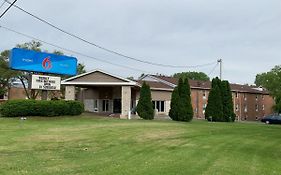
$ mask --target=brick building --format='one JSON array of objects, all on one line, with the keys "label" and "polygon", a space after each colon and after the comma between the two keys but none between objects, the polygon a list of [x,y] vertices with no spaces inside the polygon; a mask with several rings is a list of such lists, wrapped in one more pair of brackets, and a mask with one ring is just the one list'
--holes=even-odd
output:
[{"label": "brick building", "polygon": [[[244,85],[234,84],[230,84],[231,88],[234,107],[234,111],[237,117],[237,120],[251,120],[251,121],[260,119],[264,116],[273,113],[273,109],[272,108],[274,104],[274,99],[270,96],[268,91],[260,87]],[[205,109],[207,105],[208,97],[211,87],[211,82],[207,81],[202,81],[188,80],[191,88],[191,96],[192,104],[194,111],[194,117],[199,119],[204,118]],[[145,75],[147,76],[142,77],[142,81],[144,80],[153,87],[154,87],[155,82],[151,84],[151,80],[154,79],[161,82],[165,83],[169,82],[172,87],[176,87],[178,79],[176,78],[161,76],[149,75]],[[170,101],[171,97],[167,100]]]},{"label": "brick building", "polygon": [[[143,81],[147,82],[151,88],[151,93],[156,112],[159,115],[168,115],[170,109],[171,95],[174,88],[176,87],[178,79],[164,76],[148,75],[143,76],[139,80],[134,81],[99,70],[96,70],[67,79],[61,83],[66,86],[66,92],[65,97],[69,100],[80,100],[85,104],[85,108],[87,111],[107,114],[120,114],[120,118],[127,118],[129,111],[133,110],[136,106],[139,98],[140,88]],[[237,120],[257,120],[264,116],[273,113],[272,108],[274,104],[274,100],[265,89],[254,86],[250,86],[234,84],[231,84],[232,96],[233,94],[234,109],[237,116]],[[211,86],[211,82],[189,80],[191,91],[191,97],[194,114],[194,118],[205,119],[204,115],[209,93]],[[79,87],[79,92],[77,91],[75,87]]]},{"label": "brick building", "polygon": [[0,97],[0,101],[4,101],[10,99],[26,99],[26,94],[24,88],[18,87],[11,87],[5,95],[1,95]]}]

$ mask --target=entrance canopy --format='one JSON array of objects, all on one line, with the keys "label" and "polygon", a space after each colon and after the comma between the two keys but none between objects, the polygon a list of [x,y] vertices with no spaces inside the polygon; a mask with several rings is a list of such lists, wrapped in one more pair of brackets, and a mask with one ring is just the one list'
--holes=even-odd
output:
[{"label": "entrance canopy", "polygon": [[[140,86],[137,82],[99,70],[95,70],[76,76],[70,78],[62,81],[62,85],[66,85],[65,96],[65,100],[79,100],[83,102],[85,106],[86,111],[101,113],[111,114],[121,114],[120,117],[126,118],[131,110],[135,107],[136,103],[136,94]],[[76,87],[79,87],[79,91],[76,90]]]}]

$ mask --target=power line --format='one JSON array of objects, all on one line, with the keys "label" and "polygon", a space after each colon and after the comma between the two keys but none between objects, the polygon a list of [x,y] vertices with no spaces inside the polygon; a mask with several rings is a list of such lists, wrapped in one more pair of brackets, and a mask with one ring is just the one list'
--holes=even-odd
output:
[{"label": "power line", "polygon": [[[206,64],[189,66],[174,65],[170,65],[158,63],[147,61],[140,59],[134,57],[128,56],[122,53],[109,49],[102,46],[89,41],[81,37],[71,33],[41,18],[31,13],[16,5],[13,5],[13,6],[27,14],[44,23],[59,31],[77,39],[95,47],[103,50],[116,55],[129,59],[135,61],[143,63],[161,67],[180,68],[195,68],[209,66],[214,64],[214,62]],[[8,0],[4,0],[8,3],[12,5]]]},{"label": "power line", "polygon": [[209,76],[214,72],[217,67],[219,63],[218,61],[217,63],[212,69],[209,73],[208,76]]},{"label": "power line", "polygon": [[[15,0],[11,3],[10,1],[9,4],[10,4],[8,8],[0,15],[0,19],[4,16],[9,9],[15,4],[17,0]],[[2,6],[4,4],[3,2]]]},{"label": "power line", "polygon": [[138,69],[123,65],[115,63],[113,63],[109,61],[98,58],[84,54],[80,52],[65,48],[55,44],[50,43],[45,41],[29,35],[19,32],[9,28],[2,25],[0,25],[0,28],[2,28],[6,30],[31,39],[34,40],[38,41],[62,50],[78,55],[89,58],[105,63],[120,67],[121,67],[135,71],[137,71],[143,73],[152,73]]}]

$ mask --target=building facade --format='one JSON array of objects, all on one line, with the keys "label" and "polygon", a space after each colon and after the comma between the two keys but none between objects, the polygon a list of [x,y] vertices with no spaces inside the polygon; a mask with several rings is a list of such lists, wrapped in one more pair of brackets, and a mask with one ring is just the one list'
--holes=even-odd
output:
[{"label": "building facade", "polygon": [[0,101],[4,102],[5,100],[12,99],[26,99],[26,94],[24,88],[16,87],[11,87],[6,94],[2,95],[0,95]]},{"label": "building facade", "polygon": [[[144,81],[150,85],[153,104],[157,115],[168,115],[170,109],[171,97],[173,89],[177,86],[178,79],[164,76],[146,75],[135,81],[124,78],[99,70],[95,70],[90,72],[73,77],[63,81],[62,84],[66,86],[65,96],[67,100],[79,100],[84,103],[86,111],[110,115],[111,114],[120,115],[120,118],[127,118],[130,112],[134,110],[138,102],[140,95],[140,90],[141,86]],[[274,100],[265,89],[254,86],[231,84],[232,96],[233,96],[234,110],[238,120],[258,120],[264,116],[273,113],[272,108],[274,104]],[[211,82],[207,81],[206,82],[202,81],[188,80],[191,88],[191,97],[194,114],[194,118],[200,119],[204,119],[205,110],[208,102],[208,97],[211,87]]]}]

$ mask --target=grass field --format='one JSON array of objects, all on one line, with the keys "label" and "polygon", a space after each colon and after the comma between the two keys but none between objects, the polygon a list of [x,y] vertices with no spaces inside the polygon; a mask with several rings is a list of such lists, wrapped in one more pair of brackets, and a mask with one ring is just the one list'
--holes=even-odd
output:
[{"label": "grass field", "polygon": [[169,121],[161,121],[125,120],[98,118],[85,115],[81,117],[47,118],[34,118],[23,121],[16,119],[0,118],[0,174],[18,174],[39,175],[50,174],[54,175],[89,174],[99,175],[104,174],[154,175],[193,174],[202,174],[207,175],[220,174],[255,175],[262,174],[266,175],[275,174],[281,174],[281,126],[268,125],[253,123],[210,123],[203,121],[194,121],[190,123],[184,123]]}]

